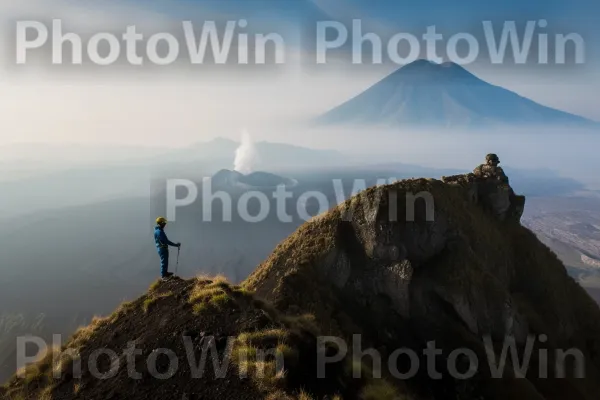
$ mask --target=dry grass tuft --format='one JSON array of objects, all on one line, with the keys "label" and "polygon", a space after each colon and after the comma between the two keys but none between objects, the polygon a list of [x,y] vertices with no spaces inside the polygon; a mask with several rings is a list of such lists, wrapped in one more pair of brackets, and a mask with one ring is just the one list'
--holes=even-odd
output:
[{"label": "dry grass tuft", "polygon": [[373,379],[363,388],[360,394],[360,398],[363,400],[402,400],[407,398],[399,393],[395,386],[394,386],[385,379]]},{"label": "dry grass tuft", "polygon": [[108,322],[112,323],[111,324],[116,322],[120,319],[128,314],[135,309],[135,303],[133,302],[123,302],[112,315],[108,317]]},{"label": "dry grass tuft", "polygon": [[314,397],[313,397],[309,394],[303,390],[302,390],[298,396],[298,400],[314,400]]},{"label": "dry grass tuft", "polygon": [[281,329],[267,329],[262,331],[252,332],[247,332],[240,334],[236,340],[232,355],[232,360],[238,367],[241,373],[251,377],[259,388],[266,391],[281,388],[285,385],[287,373],[285,366],[296,364],[299,357],[298,351],[294,349],[286,343],[289,335],[288,331]]},{"label": "dry grass tuft", "polygon": [[288,337],[289,332],[283,329],[270,329],[254,332],[249,332],[243,333],[238,336],[238,342],[248,345],[258,345],[270,342],[285,342]]},{"label": "dry grass tuft", "polygon": [[167,298],[173,296],[174,293],[171,291],[169,291],[164,293],[158,294],[152,294],[148,296],[147,297],[144,301],[142,307],[144,313],[147,313],[159,300]]},{"label": "dry grass tuft", "polygon": [[209,278],[205,276],[200,276],[195,278],[195,284],[189,296],[188,303],[192,305],[193,311],[196,315],[200,314],[211,308],[220,310],[228,306],[237,306],[235,298],[236,294],[236,290],[227,280],[224,276],[218,276],[214,278]]},{"label": "dry grass tuft", "polygon": [[159,279],[155,281],[149,286],[148,292],[149,291],[151,292],[157,290],[160,285],[162,281],[161,279]]}]

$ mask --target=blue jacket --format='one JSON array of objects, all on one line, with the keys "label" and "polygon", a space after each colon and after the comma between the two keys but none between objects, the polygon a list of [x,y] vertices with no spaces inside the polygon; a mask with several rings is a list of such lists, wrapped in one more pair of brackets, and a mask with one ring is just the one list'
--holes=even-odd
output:
[{"label": "blue jacket", "polygon": [[160,250],[168,249],[168,245],[169,246],[177,247],[177,244],[174,243],[169,240],[164,231],[161,227],[157,225],[155,228],[154,233],[155,244],[157,248],[160,252]]}]

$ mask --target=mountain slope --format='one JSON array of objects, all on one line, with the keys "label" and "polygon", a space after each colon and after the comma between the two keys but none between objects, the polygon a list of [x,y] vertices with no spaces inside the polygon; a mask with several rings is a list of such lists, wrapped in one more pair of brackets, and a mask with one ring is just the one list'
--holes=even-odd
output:
[{"label": "mountain slope", "polygon": [[457,64],[451,63],[437,64],[424,60],[420,60],[399,69],[359,95],[328,112],[317,119],[318,124],[374,124],[394,127],[415,125],[455,127],[489,125],[516,125],[529,124],[550,125],[554,124],[598,127],[597,123],[578,116],[544,106],[508,90],[490,84],[478,78]]},{"label": "mountain slope", "polygon": [[[423,350],[432,339],[446,356],[455,349],[467,347],[476,353],[482,367],[469,382],[451,379],[438,382],[422,377],[434,398],[453,398],[594,399],[600,388],[593,380],[600,376],[600,309],[572,278],[554,254],[528,230],[513,221],[499,223],[489,214],[473,204],[468,189],[432,180],[413,180],[382,188],[372,189],[346,203],[346,210],[351,210],[352,221],[344,221],[342,209],[338,209],[305,225],[279,246],[248,280],[248,286],[283,310],[292,310],[301,304],[301,311],[313,313],[329,333],[346,337],[351,333],[363,333],[363,347],[385,348],[387,356],[395,349],[406,347]],[[535,348],[558,349],[580,349],[586,357],[586,379],[538,379],[537,372],[540,361],[535,352],[526,379],[514,379],[510,366],[502,379],[492,379],[486,363],[487,357],[482,339],[490,334],[496,349],[501,348],[506,338],[514,338],[522,351],[529,335],[549,337],[546,344],[536,343]],[[405,220],[402,213],[406,208],[405,193],[431,193],[435,201],[435,222],[424,222],[425,207],[417,208],[415,222]],[[400,221],[389,223],[387,203],[390,192],[396,192]],[[423,384],[416,381],[417,390],[422,390]]]},{"label": "mountain slope", "polygon": [[[167,282],[158,281],[150,287],[147,294],[132,302],[123,304],[109,317],[95,319],[90,326],[79,329],[63,348],[64,352],[54,349],[38,362],[27,367],[20,378],[16,377],[0,389],[0,399],[146,399],[150,398],[177,399],[232,399],[311,400],[313,395],[323,398],[347,392],[349,397],[354,392],[375,389],[382,384],[372,384],[367,379],[351,380],[347,373],[349,360],[333,363],[325,369],[332,382],[311,377],[316,355],[312,350],[316,348],[319,329],[310,316],[293,317],[282,314],[244,288],[230,284],[220,277],[211,279],[199,277],[188,281],[175,278]],[[114,359],[98,359],[97,364],[89,363],[99,348],[115,351]],[[262,361],[258,353],[276,349],[273,355]],[[77,359],[69,355],[77,353],[83,361],[80,371],[76,369]],[[136,349],[132,362],[127,355],[123,349]],[[167,353],[171,351],[173,356],[158,358]],[[53,371],[60,371],[59,377],[53,377]],[[96,378],[107,373],[110,377]],[[96,372],[89,365],[97,365]]]},{"label": "mountain slope", "polygon": [[[29,367],[22,379],[14,378],[3,389],[5,398],[115,398],[144,399],[150,396],[170,399],[265,398],[274,400],[287,399],[333,398],[378,400],[405,399],[596,399],[600,388],[600,309],[567,272],[555,255],[518,222],[520,213],[492,214],[488,206],[505,206],[506,187],[493,182],[481,192],[484,183],[450,177],[443,181],[419,179],[369,189],[306,224],[279,245],[242,286],[232,286],[219,279],[176,280],[153,285],[148,294],[74,335],[65,348],[79,349],[86,366],[91,353],[102,346],[121,351],[127,342],[136,339],[148,359],[157,348],[173,349],[181,366],[170,379],[155,380],[140,361],[141,380],[130,379],[123,367],[114,378],[102,381],[93,379],[85,369],[82,380],[67,375],[51,380],[49,359]],[[190,336],[200,348],[214,342],[219,358],[231,353],[234,368],[222,379],[213,379],[211,374],[191,380],[183,336]],[[519,378],[512,368],[516,362],[508,360],[501,379],[493,379],[483,338],[489,336],[493,344],[492,355],[498,358],[506,338],[513,338],[522,357],[529,335],[546,338],[536,341],[525,379]],[[354,361],[350,352],[326,365],[324,379],[317,379],[315,365],[320,353],[332,357],[343,347],[339,341],[319,348],[318,336],[336,336],[351,349],[353,336],[358,334],[362,350],[376,349],[384,361],[380,380],[369,356]],[[557,360],[555,349],[579,349],[585,358],[585,379],[572,379],[576,370],[572,364],[565,365],[566,378],[555,378],[554,368],[549,368],[549,379],[540,378],[539,369],[545,365],[543,350],[548,350],[548,365],[553,367]],[[411,378],[396,378],[388,363],[396,349],[411,349],[417,357],[417,370]],[[435,367],[441,378],[432,375],[424,350],[431,341],[440,352]],[[238,372],[243,365],[253,370],[263,365],[269,372],[261,378],[240,379]],[[414,214],[405,214],[411,193],[429,193],[434,202],[416,201]],[[469,349],[479,362],[469,379],[456,378],[456,371],[464,373],[474,366],[464,354]],[[403,357],[394,364],[405,374],[414,364],[414,360]],[[254,356],[258,350],[276,349],[274,355],[262,363]],[[283,373],[274,368],[277,353],[283,355]],[[251,352],[249,363],[239,362],[241,350]],[[161,373],[170,370],[164,360],[159,364]],[[461,357],[450,356],[458,349],[464,349]],[[226,337],[234,338],[229,350]],[[353,379],[353,371],[362,377]]]}]

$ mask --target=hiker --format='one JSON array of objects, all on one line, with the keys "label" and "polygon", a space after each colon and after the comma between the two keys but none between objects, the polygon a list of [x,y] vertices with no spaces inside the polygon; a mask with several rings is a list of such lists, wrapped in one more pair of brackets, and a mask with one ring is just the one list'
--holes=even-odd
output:
[{"label": "hiker", "polygon": [[501,167],[499,166],[500,160],[496,154],[486,154],[486,163],[479,166],[472,172],[477,176],[485,178],[493,178],[498,180],[501,182],[508,184],[509,182],[508,178]]},{"label": "hiker", "polygon": [[159,217],[156,221],[156,226],[154,231],[154,235],[155,243],[161,262],[161,276],[163,279],[167,279],[173,276],[174,273],[168,272],[169,262],[169,246],[180,248],[182,243],[174,243],[169,240],[164,231],[164,229],[167,223],[167,219],[163,217]]}]

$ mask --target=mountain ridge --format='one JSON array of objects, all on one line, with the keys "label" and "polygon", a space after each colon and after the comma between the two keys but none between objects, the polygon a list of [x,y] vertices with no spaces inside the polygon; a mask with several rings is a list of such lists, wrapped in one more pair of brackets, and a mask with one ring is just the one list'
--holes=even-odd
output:
[{"label": "mountain ridge", "polygon": [[[493,180],[478,180],[471,174],[441,179],[413,179],[371,188],[306,223],[274,249],[273,253],[238,287],[220,278],[198,277],[187,282],[177,279],[153,284],[146,295],[131,303],[124,304],[112,315],[78,331],[63,349],[79,349],[85,361],[98,347],[121,349],[130,339],[141,345],[143,355],[149,357],[159,348],[173,349],[184,365],[187,349],[180,338],[191,338],[196,355],[214,345],[219,356],[231,355],[234,368],[222,379],[213,379],[213,374],[191,380],[189,366],[183,365],[169,380],[158,380],[140,363],[141,381],[132,380],[122,368],[113,380],[94,380],[88,370],[80,381],[67,374],[58,379],[51,378],[52,364],[48,358],[25,369],[23,378],[16,377],[0,390],[0,399],[19,395],[36,399],[115,398],[144,399],[151,395],[169,399],[229,398],[283,400],[300,400],[333,398],[375,400],[486,399],[594,400],[600,388],[600,309],[575,281],[569,277],[563,264],[533,233],[520,225],[522,209],[511,207],[522,203],[506,184]],[[380,378],[373,363],[354,359],[351,353],[327,365],[324,379],[315,379],[315,359],[324,354],[333,359],[340,345],[317,347],[324,335],[351,343],[355,335],[360,335],[362,348],[374,349],[386,360],[398,349],[409,349],[420,355],[432,340],[440,351],[439,380],[420,367],[410,379],[395,378],[385,367]],[[567,378],[556,377],[553,370],[547,379],[536,374],[545,363],[540,353],[534,353],[524,377],[519,377],[513,369],[515,361],[507,361],[501,380],[494,378],[483,361],[489,355],[481,337],[489,336],[496,358],[506,338],[514,339],[517,351],[525,351],[529,337],[547,337],[535,347],[549,350],[548,365],[556,360],[554,349],[580,349],[585,356],[585,379],[573,379],[574,365],[565,365]],[[455,378],[447,364],[456,349],[470,349],[481,362],[469,380]],[[277,369],[276,357],[263,362],[253,356],[246,362],[240,362],[240,352],[273,349],[283,357],[285,369]],[[260,378],[238,379],[236,374],[243,365],[253,370],[264,367],[269,371]],[[414,214],[407,213],[411,193],[429,193],[434,202],[414,201]],[[461,371],[471,371],[468,359],[454,359]],[[164,361],[159,364],[161,374],[171,369]],[[102,371],[110,370],[110,363],[105,360]],[[407,360],[398,361],[405,372]],[[428,359],[418,356],[423,366]],[[68,371],[70,363],[59,368]],[[352,377],[360,370],[362,378]]]}]

